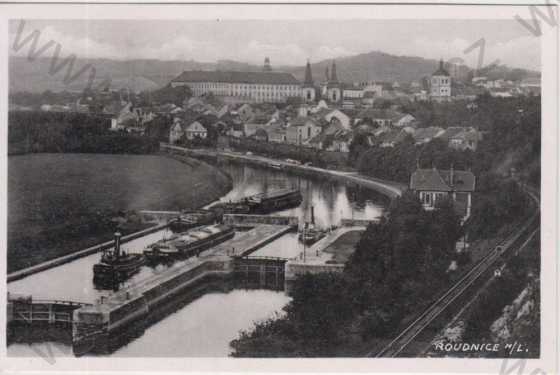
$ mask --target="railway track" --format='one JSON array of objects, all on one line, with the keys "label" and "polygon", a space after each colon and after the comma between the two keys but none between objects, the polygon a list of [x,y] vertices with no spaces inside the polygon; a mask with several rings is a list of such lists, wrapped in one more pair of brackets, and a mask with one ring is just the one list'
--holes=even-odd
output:
[{"label": "railway track", "polygon": [[504,255],[525,242],[527,238],[531,238],[539,228],[540,223],[539,219],[540,211],[539,207],[540,201],[537,191],[529,187],[523,188],[535,203],[537,208],[535,212],[524,223],[519,230],[505,239],[492,249],[486,256],[477,262],[470,271],[459,280],[430,306],[415,320],[408,326],[395,338],[379,352],[373,351],[368,352],[366,357],[396,357],[432,322],[452,303],[464,293],[480,276],[486,272]]}]

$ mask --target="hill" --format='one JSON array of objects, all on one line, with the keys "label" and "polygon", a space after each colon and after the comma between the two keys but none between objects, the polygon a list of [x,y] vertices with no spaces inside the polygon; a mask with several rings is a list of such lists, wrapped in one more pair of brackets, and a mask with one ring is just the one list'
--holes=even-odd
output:
[{"label": "hill", "polygon": [[[110,77],[112,89],[129,88],[132,92],[151,90],[161,87],[185,70],[217,70],[260,71],[262,66],[229,60],[220,60],[214,63],[204,62],[171,60],[171,61],[140,59],[123,61],[106,59],[81,59],[77,58],[71,76],[76,74],[89,63],[96,69],[94,88]],[[336,59],[338,76],[341,81],[350,82],[369,81],[408,82],[428,76],[437,69],[438,61],[419,57],[390,55],[380,50]],[[10,92],[42,92],[46,90],[57,91],[81,91],[87,85],[89,70],[71,82],[64,83],[68,65],[53,73],[50,58],[40,58],[30,61],[25,57],[11,56],[9,60],[9,84]],[[513,69],[505,66],[490,67],[493,78],[505,78],[512,77],[520,79],[540,74],[520,69]],[[311,64],[316,83],[325,80],[325,70],[333,60],[324,60]],[[272,63],[273,70],[293,73],[301,81],[304,77],[304,61],[298,66],[276,66]],[[468,77],[470,70],[467,66],[458,66],[457,71],[458,76],[464,79]]]}]

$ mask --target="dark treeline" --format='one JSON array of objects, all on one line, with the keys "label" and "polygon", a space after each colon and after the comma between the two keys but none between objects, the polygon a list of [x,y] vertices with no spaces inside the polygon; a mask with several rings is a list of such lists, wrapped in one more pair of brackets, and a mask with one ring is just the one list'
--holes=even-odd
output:
[{"label": "dark treeline", "polygon": [[[403,197],[394,201],[390,207],[388,217],[382,219],[380,223],[370,225],[362,237],[342,274],[307,274],[295,280],[291,295],[293,299],[285,308],[285,316],[260,323],[250,332],[242,332],[237,340],[231,341],[235,356],[246,357],[287,356],[315,356],[352,355],[350,348],[359,347],[372,338],[385,338],[392,335],[404,316],[418,310],[433,298],[433,292],[449,283],[448,267],[455,258],[454,244],[461,235],[461,228],[451,203],[445,200],[440,202],[440,209],[430,212],[423,210],[416,196],[407,192]],[[341,347],[349,349],[348,353],[341,353]]]},{"label": "dark treeline", "polygon": [[157,140],[152,138],[131,135],[124,133],[117,133],[109,131],[110,125],[110,119],[105,116],[77,113],[29,111],[13,111],[9,113],[8,125],[9,154],[50,152],[48,153],[132,153],[137,154],[157,151],[159,145]]},{"label": "dark treeline", "polygon": [[266,155],[278,159],[293,159],[305,163],[309,162],[316,166],[326,168],[333,168],[344,169],[347,165],[347,158],[346,154],[340,152],[326,151],[313,148],[284,143],[272,143],[260,141],[249,138],[230,138],[229,144],[233,149],[241,151],[249,151],[254,153]]}]

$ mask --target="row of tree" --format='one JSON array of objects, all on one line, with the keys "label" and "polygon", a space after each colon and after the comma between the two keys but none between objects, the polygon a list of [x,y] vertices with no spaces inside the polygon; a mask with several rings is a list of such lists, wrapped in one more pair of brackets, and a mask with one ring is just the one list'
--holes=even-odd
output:
[{"label": "row of tree", "polygon": [[9,124],[8,137],[10,154],[45,152],[56,153],[133,153],[137,154],[154,152],[158,150],[159,144],[156,138],[136,136],[125,133],[110,132],[110,119],[106,116],[101,116],[79,113],[28,111],[14,111],[9,113],[8,124]]}]

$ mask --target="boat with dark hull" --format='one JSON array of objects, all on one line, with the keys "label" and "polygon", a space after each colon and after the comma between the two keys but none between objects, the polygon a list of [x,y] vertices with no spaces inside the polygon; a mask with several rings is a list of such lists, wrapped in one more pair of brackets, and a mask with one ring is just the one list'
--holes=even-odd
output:
[{"label": "boat with dark hull", "polygon": [[144,255],[150,262],[159,262],[191,257],[199,254],[205,250],[232,238],[235,233],[233,228],[229,226],[221,224],[216,224],[190,230],[186,232],[174,235],[169,238],[161,240],[148,246],[144,251]]},{"label": "boat with dark hull", "polygon": [[224,214],[265,214],[273,212],[296,207],[300,205],[303,199],[301,192],[296,189],[280,189],[272,191],[248,196],[234,202],[222,202],[214,205],[209,209],[219,211]]},{"label": "boat with dark hull", "polygon": [[139,271],[141,266],[145,264],[145,257],[141,254],[128,254],[120,249],[121,234],[117,232],[115,235],[115,243],[113,248],[105,250],[102,255],[99,263],[94,264],[93,269],[94,278],[93,279],[95,286],[101,289],[114,288],[120,283],[126,280]]},{"label": "boat with dark hull", "polygon": [[315,228],[310,228],[300,233],[298,237],[300,242],[301,242],[308,246],[309,245],[313,244],[326,236],[325,232]]},{"label": "boat with dark hull", "polygon": [[219,213],[215,210],[209,210],[201,209],[199,210],[187,211],[183,211],[179,216],[173,219],[169,223],[169,228],[174,232],[183,232],[196,226],[213,224],[221,219]]},{"label": "boat with dark hull", "polygon": [[258,194],[246,198],[246,204],[249,206],[251,213],[262,213],[262,214],[296,207],[300,205],[303,199],[301,192],[297,189],[280,189],[272,191]]}]

